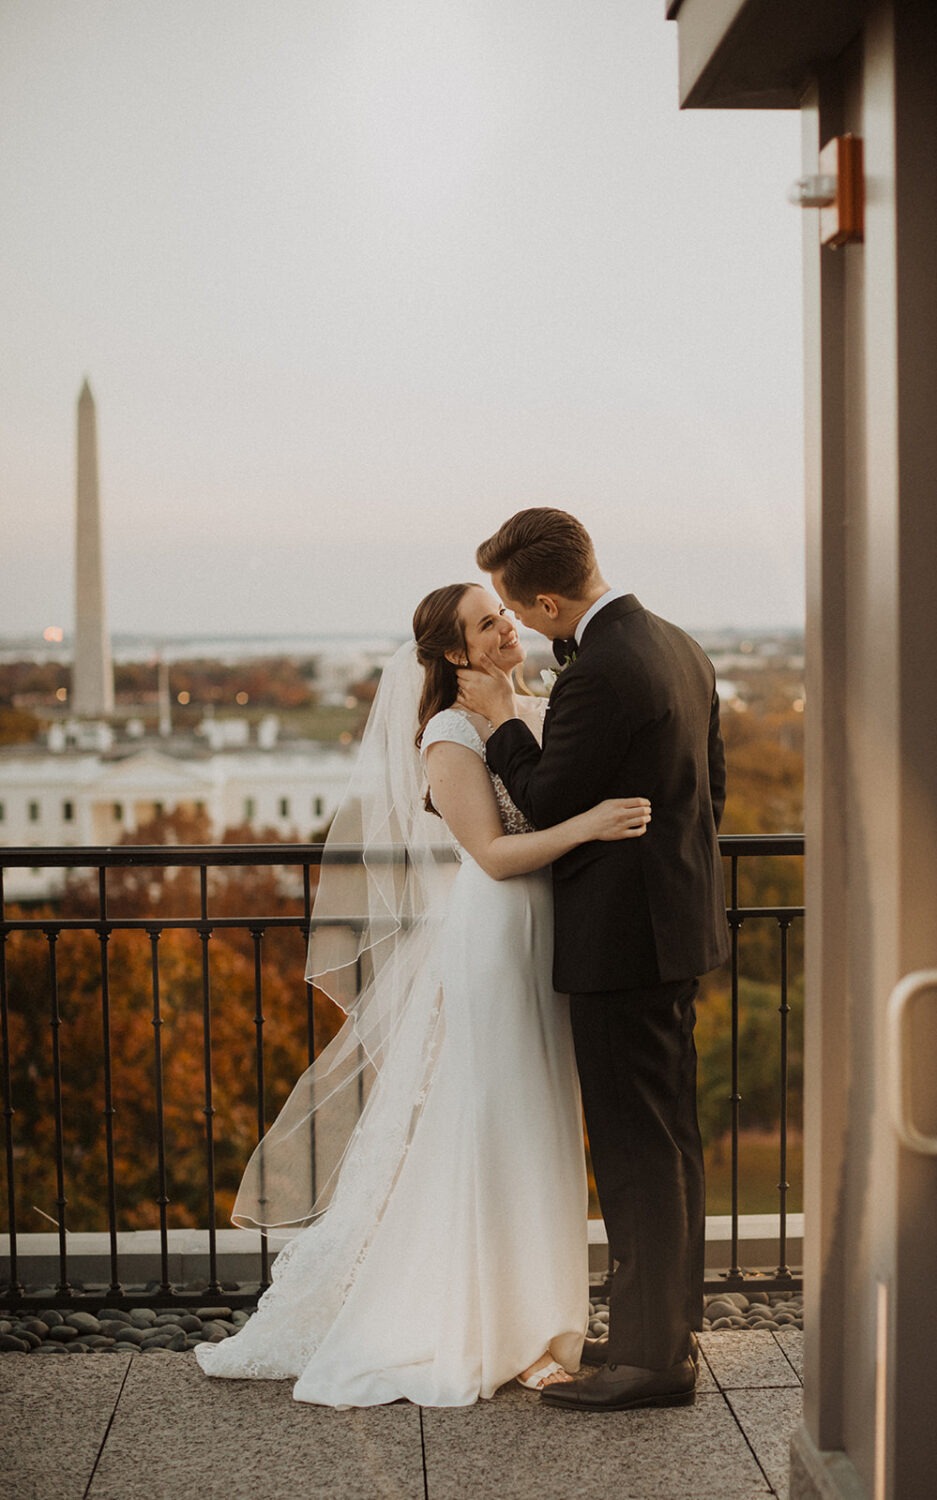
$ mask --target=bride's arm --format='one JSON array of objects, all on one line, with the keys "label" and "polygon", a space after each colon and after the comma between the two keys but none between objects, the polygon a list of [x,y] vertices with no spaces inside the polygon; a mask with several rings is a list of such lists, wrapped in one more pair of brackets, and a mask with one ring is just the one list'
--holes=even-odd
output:
[{"label": "bride's arm", "polygon": [[475,751],[451,741],[437,741],[426,749],[426,763],[432,802],[459,843],[491,878],[500,880],[540,869],[584,842],[641,837],[650,818],[650,804],[645,798],[611,799],[550,828],[522,834],[505,835],[487,769]]}]

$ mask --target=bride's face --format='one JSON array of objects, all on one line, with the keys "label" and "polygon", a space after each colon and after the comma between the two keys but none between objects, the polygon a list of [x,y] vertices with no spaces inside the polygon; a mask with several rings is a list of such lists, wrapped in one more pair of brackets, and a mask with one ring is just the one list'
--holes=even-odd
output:
[{"label": "bride's face", "polygon": [[459,614],[463,625],[469,665],[480,668],[484,655],[506,671],[520,664],[526,655],[520,644],[514,622],[508,617],[502,604],[493,594],[479,586],[470,588],[463,596],[459,606]]}]

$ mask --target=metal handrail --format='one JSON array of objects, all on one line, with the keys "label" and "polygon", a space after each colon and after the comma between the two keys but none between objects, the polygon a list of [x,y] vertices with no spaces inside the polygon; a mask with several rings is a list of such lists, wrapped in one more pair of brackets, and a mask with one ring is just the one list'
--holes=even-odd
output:
[{"label": "metal handrail", "polygon": [[[175,845],[171,844],[98,846],[0,847],[0,866],[10,868],[86,868],[146,866],[151,867],[187,867],[200,866],[321,864],[323,843],[309,843]],[[805,837],[801,834],[719,835],[720,852],[727,857],[751,855],[803,855]],[[360,858],[360,847],[355,844],[330,848],[330,860],[352,862]],[[376,857],[402,860],[402,852],[393,845],[376,851]]]},{"label": "metal handrail", "polygon": [[[213,930],[234,929],[248,933],[253,943],[258,1140],[264,1133],[263,979],[261,945],[267,929],[295,929],[308,939],[313,893],[311,871],[322,863],[322,844],[139,845],[0,849],[0,1008],[6,1152],[7,1198],[10,1226],[10,1275],[7,1289],[0,1288],[0,1306],[17,1306],[29,1297],[18,1275],[12,1075],[5,942],[12,932],[37,932],[46,938],[55,1119],[59,1280],[54,1293],[60,1304],[90,1305],[89,1297],[68,1283],[67,1214],[59,1000],[56,948],[61,933],[78,929],[96,935],[100,947],[102,1032],[110,1285],[99,1301],[114,1305],[126,1297],[120,1280],[116,1178],[108,942],[114,931],[143,931],[149,936],[152,985],[153,1062],[156,1097],[158,1195],[162,1276],[158,1289],[146,1296],[133,1292],[135,1302],[199,1301],[223,1295],[228,1304],[257,1296],[224,1290],[218,1280],[209,944]],[[169,1280],[167,1157],[163,1105],[159,939],[168,930],[190,930],[199,936],[201,974],[206,1206],[208,1223],[209,1286],[189,1294]],[[731,1010],[732,1082],[730,1099],[732,1210],[731,1264],[710,1287],[742,1288],[747,1284],[739,1253],[739,934],[744,922],[761,919],[777,922],[779,937],[779,1017],[780,1104],[778,1265],[774,1278],[759,1278],[759,1289],[799,1287],[800,1279],[787,1264],[787,1184],[790,929],[803,915],[803,906],[743,906],[739,897],[739,867],[741,859],[804,855],[804,835],[722,835],[718,844],[729,865],[728,919],[731,937]],[[302,870],[302,911],[285,915],[213,916],[209,909],[208,870],[238,866],[297,867]],[[6,915],[3,869],[51,868],[97,871],[97,914],[79,917]],[[198,916],[114,916],[108,909],[107,871],[134,867],[199,869]],[[316,1050],[313,986],[305,983],[307,1046],[310,1062]],[[351,863],[360,860],[360,848],[348,846],[330,852],[330,859]],[[266,1234],[261,1234],[261,1288],[269,1284],[269,1253]],[[402,851],[389,846],[376,856],[392,862],[404,859]],[[335,917],[335,925],[356,929],[359,918]]]}]

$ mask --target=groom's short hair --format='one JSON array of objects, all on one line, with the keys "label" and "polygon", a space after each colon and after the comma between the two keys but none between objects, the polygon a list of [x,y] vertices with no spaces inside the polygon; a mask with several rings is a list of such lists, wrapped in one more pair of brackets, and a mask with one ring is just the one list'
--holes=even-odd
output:
[{"label": "groom's short hair", "polygon": [[592,541],[582,524],[573,516],[561,510],[549,508],[532,508],[517,513],[502,525],[497,532],[478,547],[476,557],[478,567],[488,573],[499,572],[506,595],[522,603],[532,604],[539,593],[557,594],[570,599],[582,598],[597,566]]}]

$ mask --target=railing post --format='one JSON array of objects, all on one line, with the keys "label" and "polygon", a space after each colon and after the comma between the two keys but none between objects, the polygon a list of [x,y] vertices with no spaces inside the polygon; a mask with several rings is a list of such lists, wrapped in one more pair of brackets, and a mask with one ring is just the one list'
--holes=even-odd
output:
[{"label": "railing post", "polygon": [[731,1112],[731,1263],[727,1276],[737,1278],[742,1275],[739,1252],[739,1134],[741,1097],[739,1085],[739,936],[742,920],[739,912],[738,856],[732,855],[731,860],[731,911],[729,915],[731,946],[731,1080],[730,1108]]},{"label": "railing post", "polygon": [[780,950],[780,1058],[779,1183],[779,1262],[776,1273],[778,1278],[791,1279],[791,1272],[787,1265],[787,1196],[789,1189],[787,1177],[788,1091],[789,1083],[788,1036],[790,1011],[789,996],[789,919],[781,918],[779,922]]},{"label": "railing post", "polygon": [[[359,1040],[357,1051],[358,1070],[357,1075],[357,1101],[359,1119],[364,1109],[364,1068],[363,1059],[364,1055],[362,1046]],[[363,973],[361,952],[356,955],[355,966],[355,992],[356,1000],[360,999],[362,988]]]},{"label": "railing post", "polygon": [[161,1273],[160,1294],[171,1294],[172,1288],[169,1275],[168,1228],[168,1203],[165,1134],[162,1035],[163,1022],[161,1012],[158,946],[162,930],[158,927],[147,928],[151,949],[151,974],[153,1013],[152,1017],[154,1054],[154,1085],[157,1119],[158,1192],[157,1199],[160,1224],[160,1253]]},{"label": "railing post", "polygon": [[[315,1016],[315,992],[313,983],[307,980],[305,986],[307,1041],[307,1057],[310,1065],[315,1059],[316,1039]],[[302,930],[306,947],[303,954],[303,973],[305,977],[308,946],[311,930],[311,880],[309,863],[303,866],[304,918]],[[310,1111],[309,1126],[310,1179],[311,1204],[315,1202],[317,1194],[317,1145],[315,1111]]]},{"label": "railing post", "polygon": [[222,1290],[217,1275],[217,1244],[213,1118],[216,1112],[213,1103],[210,975],[209,949],[212,929],[208,922],[207,867],[204,863],[199,865],[200,885],[200,915],[199,930],[201,955],[204,1097],[206,1170],[208,1205],[209,1275],[208,1291],[212,1296],[220,1294]]},{"label": "railing post", "polygon": [[59,933],[58,928],[49,928],[46,933],[48,946],[51,1014],[50,1021],[52,1048],[57,1195],[56,1200],[59,1247],[59,1280],[55,1288],[59,1295],[70,1296],[72,1291],[67,1275],[66,1207],[64,1160],[64,1128],[62,1098],[61,1060],[59,1031],[62,1023],[59,1007],[56,949]]},{"label": "railing post", "polygon": [[[13,1122],[15,1111],[13,1103],[6,958],[6,930],[0,932],[0,1031],[2,1035],[2,1065],[3,1077],[8,1214],[9,1218],[9,1253],[10,1263],[9,1294],[13,1302],[21,1297],[25,1289],[18,1279],[15,1174],[15,1162],[13,1142]],[[4,917],[4,898],[3,871],[0,867],[0,922]]]},{"label": "railing post", "polygon": [[[255,1060],[257,1103],[257,1135],[258,1143],[262,1140],[265,1132],[265,1086],[263,1040],[263,1029],[265,1022],[263,1007],[262,976],[262,942],[265,929],[261,926],[251,926],[250,933],[253,945],[254,966],[255,1028]],[[265,1288],[269,1283],[269,1254],[267,1231],[261,1230],[261,1283]],[[266,1202],[265,1158],[262,1153],[260,1160],[261,1177],[258,1201],[262,1209]]]},{"label": "railing post", "polygon": [[104,1073],[104,1105],[108,1214],[108,1227],[110,1242],[110,1260],[111,1282],[108,1293],[120,1296],[122,1289],[119,1278],[117,1236],[117,1216],[113,1121],[116,1111],[113,1100],[110,1018],[109,966],[108,951],[110,933],[107,923],[107,910],[106,867],[102,866],[99,871],[99,933],[101,977],[102,1038]]}]

